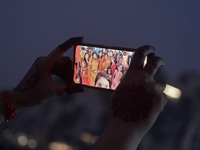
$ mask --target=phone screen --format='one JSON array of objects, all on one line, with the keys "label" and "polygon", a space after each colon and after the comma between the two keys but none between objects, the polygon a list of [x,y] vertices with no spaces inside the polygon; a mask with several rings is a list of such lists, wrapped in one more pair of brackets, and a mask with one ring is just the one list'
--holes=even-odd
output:
[{"label": "phone screen", "polygon": [[107,89],[115,90],[119,84],[121,82],[127,71],[131,62],[131,60],[135,52],[133,50],[131,51],[125,50],[118,48],[95,46],[81,44],[76,46],[75,47],[74,52],[75,50],[74,57],[74,71],[73,80],[75,83],[84,85],[92,87]]}]

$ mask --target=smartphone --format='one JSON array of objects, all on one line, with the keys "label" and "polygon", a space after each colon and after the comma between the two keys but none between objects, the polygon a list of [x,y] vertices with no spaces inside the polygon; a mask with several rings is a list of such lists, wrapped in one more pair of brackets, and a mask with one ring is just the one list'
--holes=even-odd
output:
[{"label": "smartphone", "polygon": [[135,52],[135,49],[133,49],[118,47],[107,46],[91,44],[82,43],[74,46],[74,50],[73,71],[74,69],[73,79],[74,83],[83,85],[89,87],[93,87],[101,89],[106,89],[115,90],[125,75],[130,65],[131,61],[131,60]]}]

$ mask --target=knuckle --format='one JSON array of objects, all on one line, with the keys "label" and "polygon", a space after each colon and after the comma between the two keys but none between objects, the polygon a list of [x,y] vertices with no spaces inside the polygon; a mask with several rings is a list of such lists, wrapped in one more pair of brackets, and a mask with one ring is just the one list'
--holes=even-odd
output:
[{"label": "knuckle", "polygon": [[159,57],[155,57],[157,62],[164,61],[163,58]]},{"label": "knuckle", "polygon": [[157,88],[156,84],[151,84],[151,87],[150,87],[153,93],[157,93]]},{"label": "knuckle", "polygon": [[145,49],[138,49],[137,51],[136,49],[135,55],[139,57],[144,57],[146,53],[147,50]]},{"label": "knuckle", "polygon": [[164,63],[165,63],[163,58],[159,57],[155,57],[155,62],[156,62],[158,66],[164,65]]},{"label": "knuckle", "polygon": [[45,57],[40,56],[36,58],[36,60],[40,60],[44,58]]},{"label": "knuckle", "polygon": [[146,65],[146,68],[157,68],[158,67],[158,63],[154,61],[149,61],[149,65]]},{"label": "knuckle", "polygon": [[158,94],[157,94],[156,98],[156,102],[160,107],[161,108],[163,109],[167,102],[167,100],[166,96],[162,93]]},{"label": "knuckle", "polygon": [[40,61],[44,59],[44,57],[40,56],[36,58],[35,62],[39,63]]}]

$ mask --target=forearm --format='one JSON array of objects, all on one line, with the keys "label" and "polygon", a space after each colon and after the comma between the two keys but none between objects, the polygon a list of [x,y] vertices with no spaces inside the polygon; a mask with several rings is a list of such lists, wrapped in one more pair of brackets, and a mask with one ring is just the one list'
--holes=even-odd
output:
[{"label": "forearm", "polygon": [[111,121],[113,122],[108,122],[108,123],[104,131],[98,140],[95,144],[93,150],[132,150],[136,150],[142,139],[146,133],[148,129],[144,128],[140,128],[142,127],[137,124],[141,122],[136,123],[128,122],[124,122],[121,120],[116,118]]},{"label": "forearm", "polygon": [[[14,90],[11,90],[10,92],[13,106],[16,108],[16,112],[18,112],[26,108],[25,106],[20,104],[21,103],[19,102],[24,100],[24,98],[23,94],[20,93]],[[28,101],[28,100],[29,99],[25,100]]]},{"label": "forearm", "polygon": [[98,140],[95,144],[93,150],[127,150],[136,150],[143,136],[142,135],[138,135],[138,133],[126,133],[126,134],[122,132],[118,129],[119,130],[106,129],[105,130]]}]

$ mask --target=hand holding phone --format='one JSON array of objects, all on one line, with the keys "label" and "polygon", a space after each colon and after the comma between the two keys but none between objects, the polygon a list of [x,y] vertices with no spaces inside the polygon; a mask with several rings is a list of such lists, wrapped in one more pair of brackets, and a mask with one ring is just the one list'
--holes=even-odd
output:
[{"label": "hand holding phone", "polygon": [[156,120],[159,114],[163,109],[167,101],[167,99],[163,93],[165,87],[164,83],[154,80],[154,76],[157,71],[157,69],[164,65],[164,60],[161,58],[154,55],[148,58],[146,66],[144,66],[144,61],[148,54],[154,53],[155,49],[151,46],[144,46],[137,49],[134,55],[130,66],[124,78],[112,95],[108,121],[104,131],[96,143],[93,149],[95,150],[104,149],[126,150],[137,149],[138,146],[143,137],[149,130]]}]

